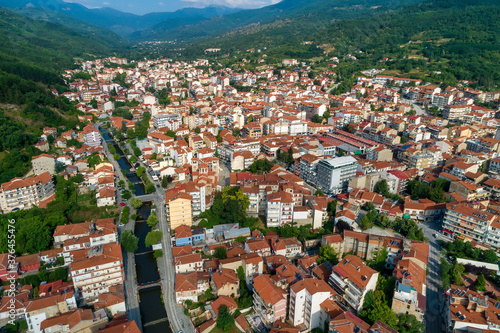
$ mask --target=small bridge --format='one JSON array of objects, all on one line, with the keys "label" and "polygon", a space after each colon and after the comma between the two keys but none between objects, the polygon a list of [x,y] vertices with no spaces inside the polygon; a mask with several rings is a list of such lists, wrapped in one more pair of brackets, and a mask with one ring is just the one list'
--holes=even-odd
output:
[{"label": "small bridge", "polygon": [[155,325],[162,322],[167,321],[168,321],[168,318],[166,317],[164,318],[163,318],[149,322],[143,325],[146,327],[151,325]]},{"label": "small bridge", "polygon": [[152,281],[144,283],[138,284],[137,285],[137,289],[138,291],[146,288],[157,286],[161,286],[161,280],[156,280],[158,281]]}]

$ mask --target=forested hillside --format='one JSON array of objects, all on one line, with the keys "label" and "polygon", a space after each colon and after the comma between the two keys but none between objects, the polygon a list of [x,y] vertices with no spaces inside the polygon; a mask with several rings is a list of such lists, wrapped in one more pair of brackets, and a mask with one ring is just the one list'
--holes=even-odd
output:
[{"label": "forested hillside", "polygon": [[[492,88],[500,84],[500,2],[491,0],[460,0],[451,2],[446,0],[438,0],[409,5],[403,8],[362,19],[352,19],[329,21],[325,28],[312,31],[314,25],[309,25],[303,20],[307,15],[263,26],[251,28],[222,36],[188,44],[184,54],[200,56],[206,47],[220,47],[224,53],[252,49],[260,49],[267,55],[266,62],[272,63],[290,57],[305,60],[313,58],[318,62],[326,62],[332,55],[342,59],[348,53],[356,54],[358,61],[339,66],[342,74],[351,75],[365,69],[383,67],[395,74],[403,74],[432,81],[454,84],[459,80],[475,81],[477,85]],[[260,55],[246,55],[256,61]],[[391,60],[381,64],[379,60],[386,57]],[[312,41],[313,45],[301,45],[305,41]]]},{"label": "forested hillside", "polygon": [[78,122],[77,116],[79,112],[67,99],[55,96],[48,88],[55,88],[62,92],[67,89],[60,74],[63,70],[74,66],[76,58],[92,58],[113,55],[114,51],[121,49],[124,42],[120,37],[109,31],[106,38],[101,38],[104,34],[101,28],[95,28],[95,33],[86,33],[82,30],[85,25],[74,21],[75,28],[80,24],[80,33],[60,25],[41,20],[33,20],[0,8],[0,184],[14,177],[24,175],[29,169],[32,156],[39,153],[33,146],[45,126],[73,128]]},{"label": "forested hillside", "polygon": [[[333,20],[350,19],[375,15],[399,8],[406,5],[418,2],[420,0],[283,0],[277,4],[253,10],[245,10],[235,13],[212,18],[193,24],[186,25],[173,29],[166,30],[163,25],[156,25],[142,32],[135,37],[141,40],[174,40],[189,41],[195,38],[199,38],[215,36],[221,36],[227,33],[238,32],[239,36],[269,28],[273,31],[272,36],[259,35],[265,39],[261,42],[271,42],[276,45],[286,42],[288,38],[294,38],[298,33],[304,36],[315,32],[328,26]],[[275,38],[270,41],[268,37]]]}]

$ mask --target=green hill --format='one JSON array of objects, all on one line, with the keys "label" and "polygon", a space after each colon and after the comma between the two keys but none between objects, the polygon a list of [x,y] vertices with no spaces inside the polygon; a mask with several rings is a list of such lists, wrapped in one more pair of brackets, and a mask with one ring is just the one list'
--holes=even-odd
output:
[{"label": "green hill", "polygon": [[0,183],[7,181],[13,177],[24,175],[30,166],[30,157],[39,153],[32,145],[40,134],[43,126],[74,128],[78,121],[77,116],[79,112],[67,99],[55,96],[48,88],[56,88],[61,91],[67,89],[60,74],[63,70],[74,66],[75,58],[91,58],[111,55],[116,51],[122,50],[126,44],[120,37],[110,31],[89,26],[76,21],[72,24],[76,30],[43,20],[34,20],[0,8],[0,177]]},{"label": "green hill", "polygon": [[189,41],[195,38],[217,36],[238,30],[243,33],[268,26],[286,26],[290,35],[297,29],[311,33],[327,26],[333,21],[343,19],[349,19],[374,15],[398,8],[405,5],[418,2],[418,0],[312,0],[284,0],[276,4],[253,10],[243,10],[236,13],[213,17],[197,23],[189,24],[173,29],[166,29],[161,24],[132,35],[136,40],[176,40]]},{"label": "green hill", "polygon": [[[451,2],[446,0],[435,0],[406,6],[393,11],[383,11],[377,15],[365,12],[370,18],[337,20],[326,23],[322,20],[324,27],[312,30],[304,21],[311,13],[305,13],[301,16],[205,39],[186,44],[186,55],[200,56],[207,47],[220,47],[223,53],[241,51],[251,48],[265,50],[267,63],[277,62],[281,59],[290,57],[306,60],[313,58],[324,65],[329,57],[334,56],[342,58],[348,53],[354,53],[359,61],[343,64],[337,69],[345,74],[352,75],[368,68],[385,68],[389,74],[410,76],[426,80],[454,84],[459,80],[475,81],[478,85],[493,88],[500,83],[500,2],[490,0],[460,0]],[[243,55],[254,62],[260,55]],[[302,41],[314,41],[313,45],[302,45]],[[384,56],[392,60],[388,62],[379,63]],[[348,18],[348,12],[344,11],[341,17]],[[311,26],[317,28],[320,23]]]}]

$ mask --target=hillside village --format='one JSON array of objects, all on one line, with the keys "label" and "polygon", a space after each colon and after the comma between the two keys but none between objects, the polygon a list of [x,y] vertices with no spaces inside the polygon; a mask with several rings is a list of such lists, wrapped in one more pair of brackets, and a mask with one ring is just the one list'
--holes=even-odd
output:
[{"label": "hillside village", "polygon": [[[135,282],[124,267],[124,257],[129,255],[120,242],[122,233],[135,220],[132,199],[160,193],[165,216],[157,221],[172,237],[171,244],[158,240],[152,249],[164,252],[155,259],[173,267],[175,274],[174,298],[199,333],[212,332],[224,318],[235,331],[282,332],[395,332],[411,325],[416,333],[436,315],[435,302],[440,303],[440,329],[452,332],[473,325],[479,330],[500,330],[499,280],[485,266],[498,263],[500,244],[500,114],[498,107],[500,93],[468,89],[466,81],[459,87],[441,87],[413,79],[382,75],[359,77],[351,90],[340,95],[330,94],[337,82],[336,57],[328,68],[314,71],[306,64],[291,58],[276,66],[264,65],[256,72],[234,67],[215,70],[209,60],[186,62],[163,59],[132,62],[119,57],[82,62],[80,68],[63,73],[71,91],[61,93],[81,111],[77,129],[45,127],[35,147],[42,153],[32,158],[32,169],[26,177],[18,177],[0,185],[0,208],[4,214],[37,207],[44,209],[56,202],[58,181],[77,179],[77,193],[110,216],[53,227],[51,245],[38,253],[20,254],[12,265],[8,253],[0,254],[0,279],[6,281],[13,270],[18,281],[15,294],[7,296],[6,285],[0,307],[0,323],[7,323],[11,303],[15,304],[16,318],[26,323],[29,332],[141,332],[139,323],[127,316],[131,308],[127,285]],[[29,277],[45,270],[61,273],[60,278],[30,283]],[[459,271],[458,277],[444,271],[446,264]],[[133,184],[128,176],[135,171],[138,178]],[[125,171],[121,158],[131,165]],[[456,258],[467,260],[463,265]]]}]

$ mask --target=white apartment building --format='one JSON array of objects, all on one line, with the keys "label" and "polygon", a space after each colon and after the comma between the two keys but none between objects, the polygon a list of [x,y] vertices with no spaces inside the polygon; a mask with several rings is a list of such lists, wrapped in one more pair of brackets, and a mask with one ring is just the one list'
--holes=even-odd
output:
[{"label": "white apartment building", "polygon": [[293,216],[293,212],[294,206],[293,199],[290,193],[282,191],[272,193],[267,196],[266,217],[266,222],[268,227],[279,227],[292,222]]},{"label": "white apartment building", "polygon": [[173,131],[177,130],[182,122],[182,120],[180,114],[162,113],[153,116],[153,123],[155,128],[159,128],[166,127]]},{"label": "white apartment building", "polygon": [[83,134],[84,142],[87,145],[93,147],[101,145],[101,137],[99,131],[96,130],[92,124],[89,124],[84,127],[82,134]]},{"label": "white apartment building", "polygon": [[375,290],[379,273],[367,266],[365,262],[358,257],[353,255],[346,255],[340,263],[335,266],[329,279],[329,283],[338,294],[343,297],[346,303],[356,311],[360,311],[362,309],[366,292]]},{"label": "white apartment building", "polygon": [[124,278],[123,261],[121,249],[121,244],[107,244],[94,247],[87,250],[87,256],[81,259],[76,259],[71,263],[70,268],[71,277],[76,290],[80,292],[82,297],[86,303],[90,303],[96,300],[99,294],[105,293],[109,292],[109,288],[116,285],[123,284]]},{"label": "white apartment building", "polygon": [[314,278],[307,278],[292,285],[290,289],[290,293],[288,319],[292,322],[295,327],[303,324],[308,331],[318,327],[321,328],[322,323],[320,318],[321,308],[320,304],[327,299],[333,300],[333,296],[337,294],[325,281]]},{"label": "white apartment building", "polygon": [[52,178],[48,172],[46,172],[34,177],[22,178],[18,177],[13,179],[8,182],[4,183],[0,186],[0,209],[5,213],[7,213],[19,209],[30,209],[33,205],[38,206],[43,201],[50,198],[55,192]]},{"label": "white apartment building", "polygon": [[356,160],[351,156],[347,156],[343,157],[331,158],[322,160],[318,163],[317,172],[317,187],[327,192],[331,192],[335,194],[339,194],[347,191],[349,181],[356,176],[358,164]]}]

